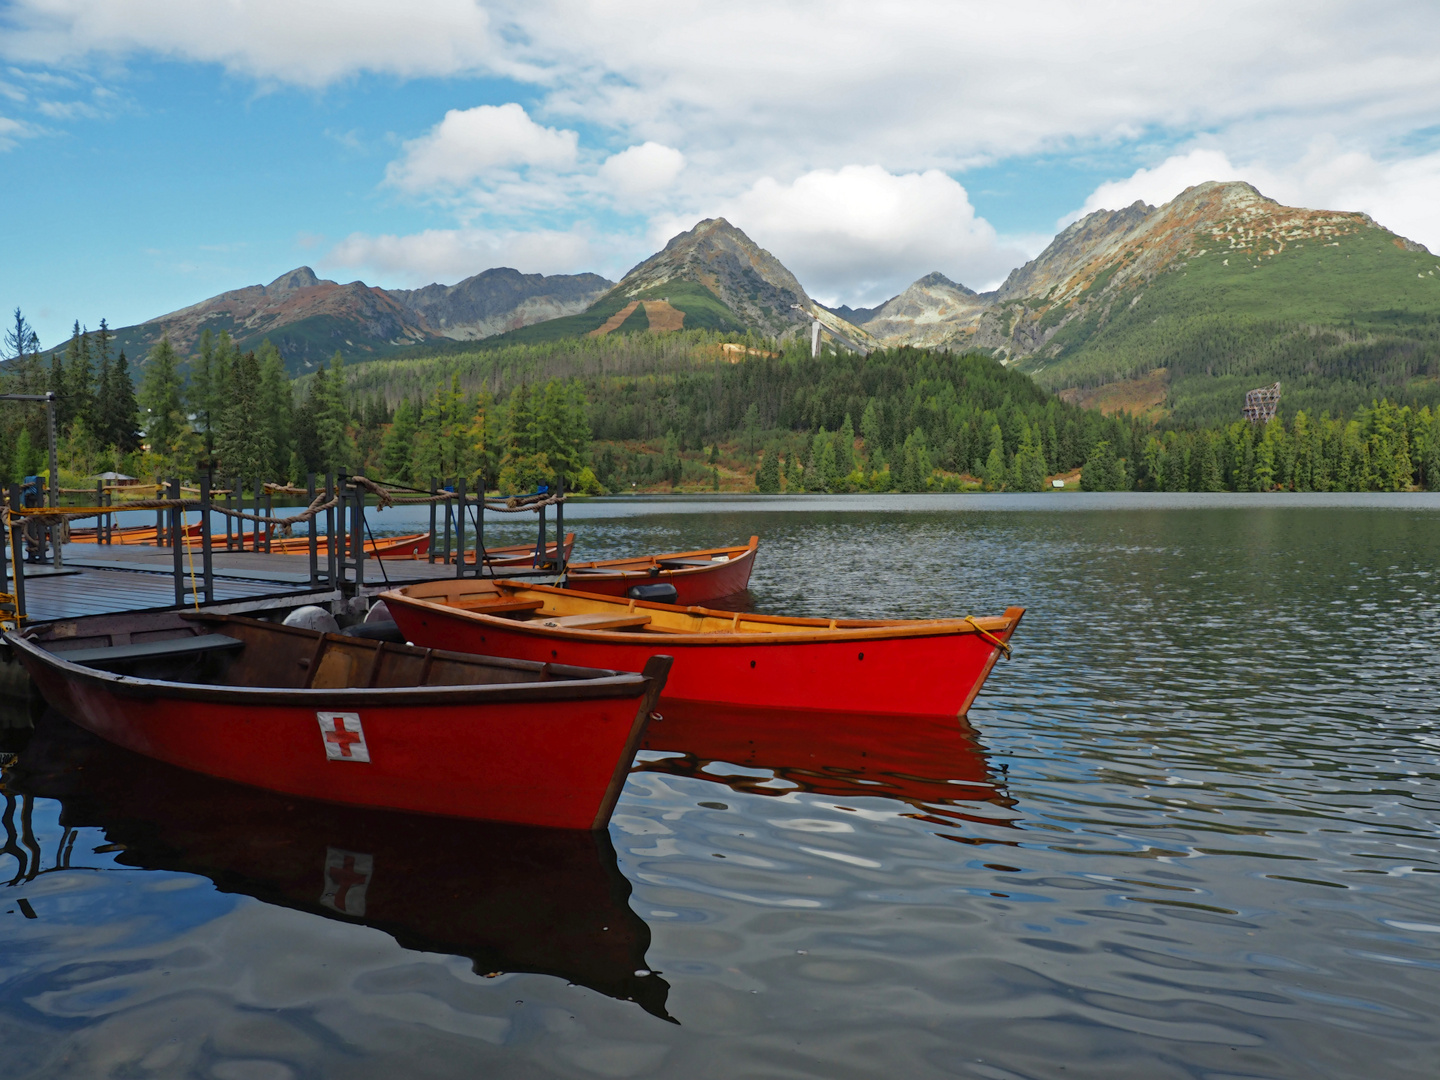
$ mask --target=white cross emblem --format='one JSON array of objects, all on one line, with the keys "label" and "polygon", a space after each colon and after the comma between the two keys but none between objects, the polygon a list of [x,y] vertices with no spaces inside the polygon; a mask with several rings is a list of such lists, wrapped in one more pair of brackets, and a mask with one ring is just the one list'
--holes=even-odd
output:
[{"label": "white cross emblem", "polygon": [[370,763],[369,753],[359,715],[355,713],[327,712],[317,712],[317,716],[328,760]]}]

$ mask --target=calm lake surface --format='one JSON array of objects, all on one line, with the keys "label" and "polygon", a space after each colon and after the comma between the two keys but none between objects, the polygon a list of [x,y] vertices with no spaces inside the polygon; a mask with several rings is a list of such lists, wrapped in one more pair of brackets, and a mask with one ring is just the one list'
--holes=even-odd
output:
[{"label": "calm lake surface", "polygon": [[[1440,500],[1433,496],[1045,496],[621,499],[568,507],[584,559],[762,539],[748,604],[761,611],[840,616],[935,616],[1028,608],[1011,662],[999,664],[965,723],[874,727],[834,720],[799,728],[784,716],[669,715],[654,726],[604,838],[314,806],[193,777],[107,748],[50,714],[6,762],[0,886],[0,1076],[19,1077],[578,1077],[1393,1078],[1436,1077],[1440,1048]],[[529,517],[486,530],[491,544],[533,536]],[[386,511],[376,532],[403,532],[407,511]]]}]

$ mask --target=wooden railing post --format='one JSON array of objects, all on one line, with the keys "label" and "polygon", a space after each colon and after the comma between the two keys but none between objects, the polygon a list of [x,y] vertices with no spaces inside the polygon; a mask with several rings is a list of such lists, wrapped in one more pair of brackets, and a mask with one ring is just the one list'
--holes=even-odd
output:
[{"label": "wooden railing post", "polygon": [[[172,507],[169,512],[169,537],[172,550],[172,566],[174,578],[174,590],[176,607],[185,605],[184,586],[184,563],[182,547],[182,510],[178,507]],[[172,479],[169,483],[169,499],[179,500],[181,496],[180,480]]]},{"label": "wooden railing post", "polygon": [[214,576],[212,542],[211,536],[212,474],[208,471],[200,480],[200,521],[204,602],[208,604],[214,603]]}]

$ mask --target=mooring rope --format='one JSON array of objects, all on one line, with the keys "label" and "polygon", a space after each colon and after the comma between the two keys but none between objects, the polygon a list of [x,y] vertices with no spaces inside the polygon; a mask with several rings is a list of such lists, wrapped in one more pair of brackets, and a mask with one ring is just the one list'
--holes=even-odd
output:
[{"label": "mooring rope", "polygon": [[979,626],[974,616],[966,615],[963,620],[972,625],[978,633],[1002,650],[1008,660],[1011,656],[1011,648],[1007,642]]}]

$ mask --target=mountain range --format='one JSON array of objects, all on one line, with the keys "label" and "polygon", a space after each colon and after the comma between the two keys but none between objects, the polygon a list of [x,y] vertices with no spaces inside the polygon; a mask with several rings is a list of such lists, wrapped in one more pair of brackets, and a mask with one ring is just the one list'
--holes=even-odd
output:
[{"label": "mountain range", "polygon": [[252,349],[268,338],[277,347],[293,372],[311,369],[338,350],[352,359],[369,359],[415,345],[480,339],[584,310],[615,284],[596,274],[556,275],[523,274],[510,268],[490,269],[450,286],[435,284],[412,290],[386,290],[357,281],[345,284],[318,278],[311,268],[304,265],[269,282],[227,292],[147,322],[116,330],[116,345],[139,357],[165,335],[182,354],[192,352],[203,331],[228,332],[242,350]]},{"label": "mountain range", "polygon": [[612,283],[594,274],[548,277],[495,268],[454,285],[388,291],[356,282],[338,286],[301,267],[269,284],[230,292],[117,334],[122,344],[145,345],[165,333],[184,350],[204,328],[227,329],[245,347],[268,335],[295,370],[303,370],[338,349],[356,360],[450,340],[534,344],[574,337],[701,328],[788,338],[821,321],[827,337],[851,348],[907,346],[982,350],[1091,405],[1186,411],[1226,410],[1239,384],[1283,376],[1294,392],[1343,381],[1353,389],[1351,406],[1370,393],[1396,396],[1419,377],[1440,377],[1440,265],[1427,249],[1384,228],[1362,213],[1284,207],[1241,181],[1195,185],[1159,208],[1141,202],[1084,216],[1060,232],[1039,256],[1013,271],[998,288],[981,294],[934,271],[876,308],[822,307],[778,259],[724,219],[706,219]]}]

